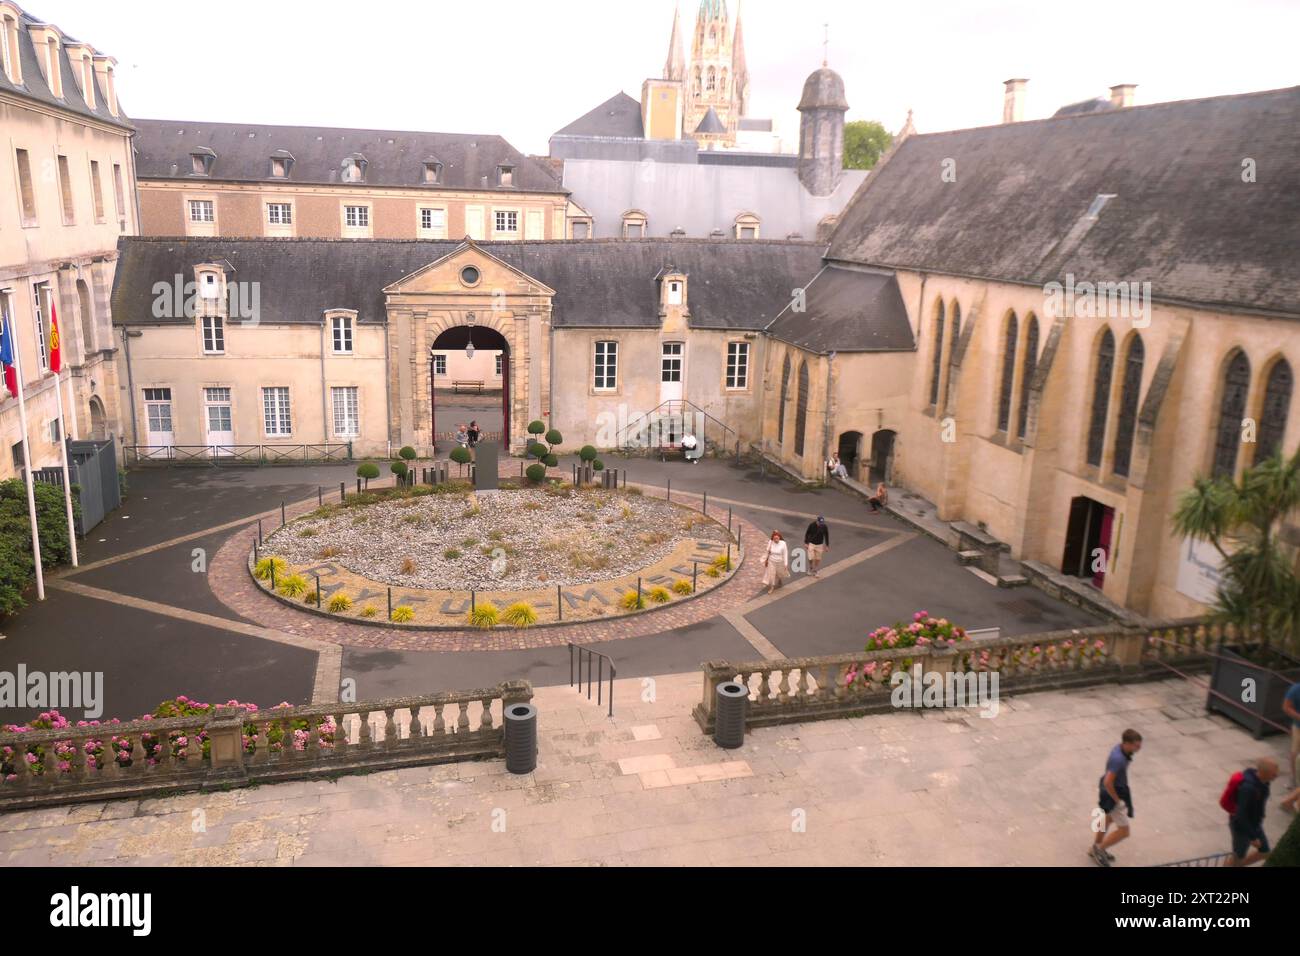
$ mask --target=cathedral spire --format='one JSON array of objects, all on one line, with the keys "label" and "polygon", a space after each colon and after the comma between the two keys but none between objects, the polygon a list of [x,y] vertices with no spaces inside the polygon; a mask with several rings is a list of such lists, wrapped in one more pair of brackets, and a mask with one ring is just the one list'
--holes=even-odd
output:
[{"label": "cathedral spire", "polygon": [[744,48],[741,10],[738,2],[736,12],[736,18],[734,31],[732,57],[733,61],[732,70],[734,89],[734,99],[737,117],[746,116],[748,112],[749,81]]},{"label": "cathedral spire", "polygon": [[680,14],[679,10],[675,9],[669,51],[664,70],[664,79],[684,81],[686,74],[686,67],[683,49],[679,34],[679,24]]}]

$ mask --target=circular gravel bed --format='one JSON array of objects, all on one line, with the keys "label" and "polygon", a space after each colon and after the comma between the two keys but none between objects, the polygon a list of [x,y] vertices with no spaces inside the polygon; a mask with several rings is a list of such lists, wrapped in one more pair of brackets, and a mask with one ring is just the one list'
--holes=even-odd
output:
[{"label": "circular gravel bed", "polygon": [[407,587],[454,590],[482,589],[519,590],[542,586],[586,584],[630,573],[666,557],[683,538],[725,542],[726,530],[698,512],[654,498],[605,490],[564,493],[528,488],[477,495],[460,493],[401,498],[365,505],[329,508],[326,515],[301,518],[267,537],[261,554],[279,556],[298,568],[327,560],[374,581]]}]

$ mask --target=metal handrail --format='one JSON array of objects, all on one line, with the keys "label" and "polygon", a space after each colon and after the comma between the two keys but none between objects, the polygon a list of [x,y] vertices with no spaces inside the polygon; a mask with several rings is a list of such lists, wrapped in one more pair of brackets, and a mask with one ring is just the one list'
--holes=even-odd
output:
[{"label": "metal handrail", "polygon": [[[615,443],[617,447],[627,449],[633,447],[628,440],[628,433],[635,427],[641,427],[663,409],[667,409],[667,414],[672,416],[674,406],[680,406],[679,414],[688,408],[704,416],[706,423],[713,422],[732,438],[723,442],[723,448],[728,447],[732,440],[736,441],[738,446],[739,439],[737,433],[723,422],[712,415],[696,404],[686,399],[665,400],[653,409],[638,416],[637,420],[625,426]],[[703,434],[700,440],[705,440]]]},{"label": "metal handrail", "polygon": [[1227,865],[1226,860],[1233,855],[1227,851],[1215,854],[1167,863],[1158,865],[1162,867],[1217,867]]},{"label": "metal handrail", "polygon": [[258,465],[281,462],[348,461],[352,459],[352,442],[328,442],[323,443],[272,444],[146,445],[125,445],[124,450],[129,462],[135,464],[154,462],[173,464],[210,464],[245,462]]},{"label": "metal handrail", "polygon": [[604,666],[609,663],[608,717],[613,717],[613,685],[616,674],[615,666],[611,658],[586,646],[566,642],[569,650],[570,664],[570,687],[575,686],[575,651],[577,660],[576,685],[579,693],[582,693],[584,683],[582,669],[584,658],[587,664],[586,683],[587,700],[591,700],[592,678],[592,659],[596,659],[598,672],[595,684],[597,691],[597,704],[603,703],[602,695],[605,681]]}]

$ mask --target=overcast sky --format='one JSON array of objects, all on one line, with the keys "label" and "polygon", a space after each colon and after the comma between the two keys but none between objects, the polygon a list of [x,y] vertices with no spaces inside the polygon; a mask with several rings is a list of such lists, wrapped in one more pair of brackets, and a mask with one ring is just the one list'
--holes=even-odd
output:
[{"label": "overcast sky", "polygon": [[[643,78],[662,75],[675,0],[502,0],[456,3],[385,0],[182,3],[168,0],[32,0],[23,8],[118,59],[119,96],[127,113],[138,117],[502,134],[524,152],[546,153],[548,136],[620,90],[638,98]],[[773,118],[786,136],[798,128],[796,107],[803,79],[822,62],[823,24],[829,24],[829,61],[845,77],[851,119],[877,119],[896,132],[911,107],[922,133],[1000,122],[1003,79],[1029,78],[1026,119],[1048,116],[1061,105],[1106,93],[1110,84],[1137,83],[1138,104],[1286,87],[1300,83],[1300,0],[1149,0],[1070,2],[1055,0],[909,0],[898,4],[859,0],[743,0],[742,7],[754,116]],[[687,56],[698,0],[680,0]]]}]

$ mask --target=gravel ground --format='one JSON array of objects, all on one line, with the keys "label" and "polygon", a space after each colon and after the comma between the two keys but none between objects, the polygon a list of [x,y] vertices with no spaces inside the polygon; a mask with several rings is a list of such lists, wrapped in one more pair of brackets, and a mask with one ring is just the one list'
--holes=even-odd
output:
[{"label": "gravel ground", "polygon": [[629,574],[666,556],[685,538],[725,541],[725,529],[689,509],[657,499],[606,491],[588,491],[563,497],[537,489],[519,489],[481,495],[437,494],[342,509],[326,517],[298,519],[268,537],[262,553],[279,555],[298,568],[329,559],[355,573],[386,584],[433,589],[529,589],[544,585],[579,585]]}]

